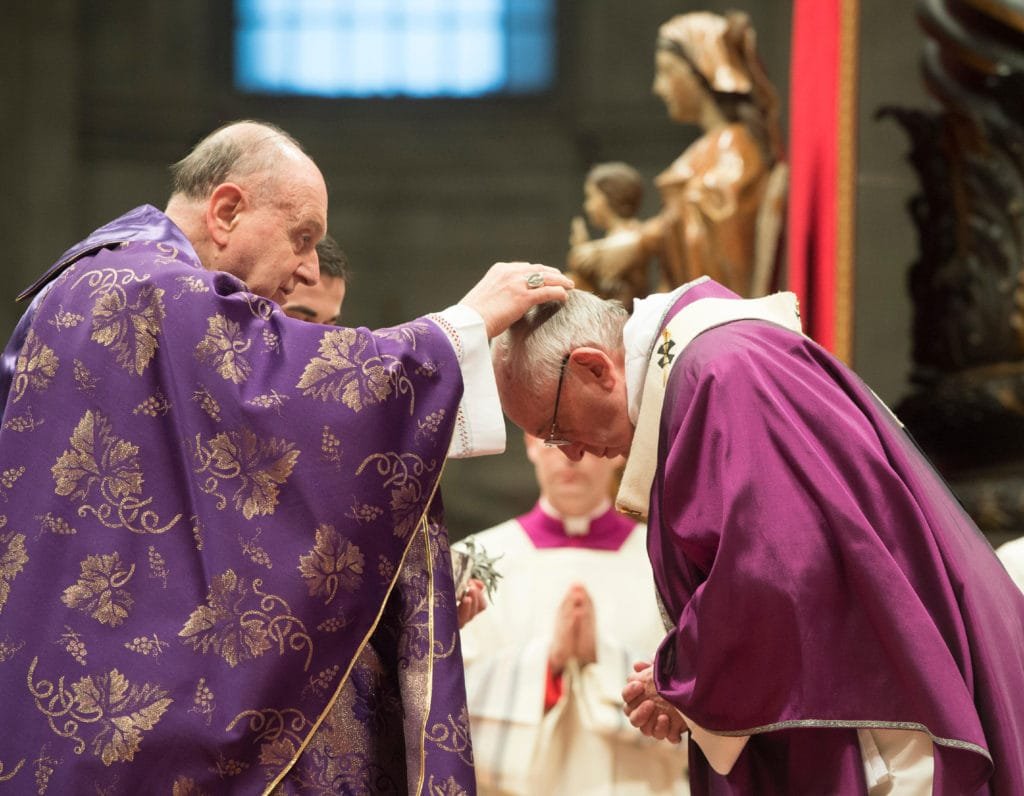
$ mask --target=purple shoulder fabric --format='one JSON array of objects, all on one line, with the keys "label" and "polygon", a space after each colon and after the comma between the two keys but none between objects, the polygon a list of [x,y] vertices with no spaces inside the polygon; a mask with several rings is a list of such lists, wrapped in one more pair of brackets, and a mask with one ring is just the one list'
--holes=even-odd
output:
[{"label": "purple shoulder fabric", "polygon": [[0,774],[18,788],[52,792],[181,793],[351,791],[474,792],[450,559],[437,488],[463,387],[455,354],[443,331],[426,319],[375,332],[295,322],[227,273],[204,271],[180,230],[154,208],[140,208],[103,229],[62,258],[14,346],[0,437],[0,699],[5,711]]},{"label": "purple shoulder fabric", "polygon": [[662,694],[697,723],[716,732],[753,736],[728,778],[719,777],[690,749],[694,793],[854,793],[866,789],[855,730],[861,727],[916,729],[929,733],[935,746],[935,794],[1024,793],[1024,600],[979,531],[894,419],[855,375],[812,341],[762,321],[739,321],[705,331],[686,348],[671,375],[661,424],[658,471],[652,491],[648,546],[659,590],[674,627],[656,657],[656,685]]}]

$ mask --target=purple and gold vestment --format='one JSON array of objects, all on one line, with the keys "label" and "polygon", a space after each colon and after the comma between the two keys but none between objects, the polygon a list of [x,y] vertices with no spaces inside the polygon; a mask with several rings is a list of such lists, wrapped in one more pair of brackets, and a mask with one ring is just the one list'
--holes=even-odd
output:
[{"label": "purple and gold vestment", "polygon": [[192,794],[249,793],[473,793],[474,783],[448,543],[437,488],[463,387],[456,355],[443,331],[427,318],[377,332],[313,325],[291,319],[226,273],[205,271],[183,233],[161,212],[144,205],[101,229],[60,259],[4,354],[6,399],[0,439],[0,781],[14,792]]},{"label": "purple and gold vestment", "polygon": [[[729,776],[718,776],[691,743],[691,783],[694,793],[829,794],[865,793],[865,778],[856,729],[874,727],[927,732],[934,747],[935,794],[1024,794],[1024,600],[982,535],[896,421],[856,376],[811,340],[764,321],[736,321],[705,330],[681,351],[669,377],[658,440],[658,466],[650,501],[649,551],[660,595],[674,626],[660,647],[654,666],[658,691],[699,725],[719,734],[752,736]],[[683,293],[670,316],[704,297],[739,298],[712,281]]]}]

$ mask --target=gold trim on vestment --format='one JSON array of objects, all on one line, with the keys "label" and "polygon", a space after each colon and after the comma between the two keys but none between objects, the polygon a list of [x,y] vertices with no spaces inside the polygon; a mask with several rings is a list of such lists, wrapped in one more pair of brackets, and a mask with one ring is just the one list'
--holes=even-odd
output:
[{"label": "gold trim on vestment", "polygon": [[429,524],[424,521],[423,532],[428,580],[428,632],[429,650],[427,674],[427,688],[424,703],[424,711],[419,742],[420,765],[419,770],[419,778],[415,793],[422,793],[425,777],[426,758],[425,745],[427,734],[427,729],[432,703],[432,693],[435,650],[435,633],[434,620],[435,598],[435,586]]},{"label": "gold trim on vestment", "polygon": [[707,730],[710,734],[726,737],[734,737],[749,736],[786,729],[809,727],[828,728],[870,729],[872,728],[923,732],[935,743],[942,746],[979,753],[992,763],[992,757],[985,748],[970,742],[939,737],[931,733],[925,725],[915,722],[904,722],[857,720],[822,720],[808,719],[778,722],[749,729],[731,731]]}]

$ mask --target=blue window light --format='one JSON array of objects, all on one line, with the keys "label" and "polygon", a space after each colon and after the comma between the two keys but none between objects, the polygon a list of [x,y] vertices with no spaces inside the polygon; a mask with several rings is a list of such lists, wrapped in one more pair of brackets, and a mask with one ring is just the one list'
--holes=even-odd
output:
[{"label": "blue window light", "polygon": [[235,82],[239,89],[247,92],[342,97],[475,97],[492,94],[526,94],[542,92],[551,86],[554,76],[554,0],[235,0]]}]

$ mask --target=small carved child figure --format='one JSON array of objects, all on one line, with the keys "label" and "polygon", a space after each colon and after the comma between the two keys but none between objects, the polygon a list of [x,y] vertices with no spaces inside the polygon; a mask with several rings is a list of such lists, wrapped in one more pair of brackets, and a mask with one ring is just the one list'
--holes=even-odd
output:
[{"label": "small carved child figure", "polygon": [[[590,241],[585,220],[577,215],[572,221],[567,271],[579,288],[589,290],[602,297],[620,300],[627,310],[632,310],[633,299],[645,297],[649,291],[647,269],[648,255],[633,246],[641,224],[637,217],[642,203],[644,190],[643,179],[637,170],[623,162],[608,162],[595,165],[589,172],[584,183],[584,210],[588,221],[594,228],[604,231],[605,236],[601,241],[602,258],[591,257],[594,242]],[[620,240],[624,243],[620,248],[615,244]]]}]

